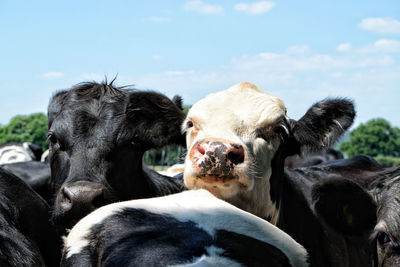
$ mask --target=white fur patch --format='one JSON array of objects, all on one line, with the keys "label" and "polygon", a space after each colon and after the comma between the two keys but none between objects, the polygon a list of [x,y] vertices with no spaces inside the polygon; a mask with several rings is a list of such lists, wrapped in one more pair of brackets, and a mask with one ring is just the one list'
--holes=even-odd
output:
[{"label": "white fur patch", "polygon": [[206,248],[208,255],[204,255],[198,259],[194,262],[185,264],[175,265],[171,265],[171,267],[210,267],[221,266],[238,267],[242,267],[243,265],[231,259],[221,256],[223,252],[223,250],[222,249],[213,246]]},{"label": "white fur patch", "polygon": [[14,145],[6,146],[2,148],[0,148],[0,164],[5,164],[19,162],[28,161],[32,160],[32,158],[28,152],[30,150],[27,144],[25,142],[22,146]]},{"label": "white fur patch", "polygon": [[164,197],[127,201],[112,204],[99,208],[78,222],[72,230],[65,241],[65,247],[67,254],[67,258],[79,252],[88,245],[88,240],[84,238],[89,234],[92,226],[97,223],[125,208],[143,209],[153,213],[169,215],[180,221],[184,222],[191,221],[196,222],[198,226],[213,236],[217,229],[222,229],[245,235],[268,243],[275,246],[286,254],[293,266],[309,266],[304,262],[306,261],[307,253],[303,247],[297,243],[288,235],[273,225],[258,217],[237,208],[215,197],[206,190],[192,190]]}]

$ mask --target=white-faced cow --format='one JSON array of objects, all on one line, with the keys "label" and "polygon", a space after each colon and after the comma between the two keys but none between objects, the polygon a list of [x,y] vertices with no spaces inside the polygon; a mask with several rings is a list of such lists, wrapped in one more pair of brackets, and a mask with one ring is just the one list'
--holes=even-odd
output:
[{"label": "white-faced cow", "polygon": [[217,198],[205,190],[192,190],[180,193],[162,197],[121,202],[108,205],[100,208],[90,214],[77,223],[66,238],[61,266],[195,266],[266,266],[273,267],[294,266],[303,267],[308,266],[306,250],[284,232],[266,221],[231,205]]},{"label": "white-faced cow", "polygon": [[50,145],[49,159],[51,170],[51,183],[55,198],[53,214],[53,219],[56,224],[68,228],[72,227],[78,220],[95,209],[106,204],[118,201],[159,196],[182,191],[184,187],[181,181],[163,176],[142,165],[142,156],[146,150],[170,144],[184,144],[184,137],[180,130],[180,126],[185,116],[181,109],[181,97],[175,97],[172,101],[163,95],[155,92],[147,91],[139,91],[127,88],[119,88],[110,83],[99,83],[91,82],[76,85],[69,90],[61,91],[55,94],[50,101],[48,109],[48,138]]},{"label": "white-faced cow", "polygon": [[45,201],[21,180],[17,177],[0,167],[0,266],[20,267],[24,266],[28,267],[33,266],[58,266],[60,258],[60,254],[61,245],[57,236],[50,222],[50,210]]},{"label": "white-faced cow", "polygon": [[20,143],[1,145],[0,148],[0,164],[4,164],[18,162],[35,160],[40,161],[41,157],[43,151],[40,145],[24,142],[25,143]]},{"label": "white-faced cow", "polygon": [[305,170],[284,170],[285,157],[307,151],[315,151],[330,147],[352,123],[355,115],[353,103],[345,99],[327,99],[313,105],[300,120],[296,121],[289,118],[286,114],[286,108],[281,100],[263,91],[256,86],[248,83],[240,83],[224,91],[212,94],[193,105],[183,125],[187,143],[187,155],[185,161],[184,182],[191,189],[204,188],[221,198],[240,208],[252,213],[273,223],[289,234],[306,248],[310,254],[311,266],[368,266],[370,259],[366,256],[367,252],[355,242],[332,231],[328,231],[314,214],[311,205],[311,190],[312,182],[308,181],[310,174]]}]

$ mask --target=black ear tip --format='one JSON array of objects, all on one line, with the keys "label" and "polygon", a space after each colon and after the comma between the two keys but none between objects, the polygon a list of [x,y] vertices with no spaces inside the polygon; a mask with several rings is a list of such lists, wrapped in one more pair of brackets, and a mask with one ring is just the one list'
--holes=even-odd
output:
[{"label": "black ear tip", "polygon": [[181,110],[183,110],[183,100],[181,96],[177,95],[176,95],[172,98],[172,102]]}]

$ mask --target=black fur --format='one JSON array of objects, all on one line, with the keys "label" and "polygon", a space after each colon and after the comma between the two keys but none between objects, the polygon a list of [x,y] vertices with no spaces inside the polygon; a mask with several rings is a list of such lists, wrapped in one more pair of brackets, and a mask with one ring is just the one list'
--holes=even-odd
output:
[{"label": "black fur", "polygon": [[313,105],[299,121],[291,121],[294,140],[295,139],[298,144],[298,150],[296,153],[302,152],[306,153],[311,151],[317,151],[328,147],[335,143],[337,140],[352,124],[356,114],[354,108],[354,104],[350,101],[346,99],[326,99],[328,100],[321,101]]},{"label": "black fur", "polygon": [[341,152],[331,148],[328,148],[328,149],[313,153],[309,154],[305,154],[301,156],[296,154],[297,155],[290,156],[285,159],[285,167],[290,168],[298,168],[316,165],[327,162],[339,159],[343,159],[344,157],[342,153]]},{"label": "black fur", "polygon": [[51,183],[52,190],[55,197],[53,216],[54,221],[63,228],[72,226],[77,220],[86,215],[86,211],[79,215],[70,215],[60,209],[60,204],[64,199],[62,188],[73,185],[80,181],[84,181],[103,185],[105,189],[102,201],[96,202],[97,206],[116,201],[157,196],[181,191],[185,188],[180,181],[163,176],[142,167],[142,157],[144,152],[151,148],[157,148],[170,144],[184,144],[185,140],[179,128],[185,117],[181,109],[165,96],[156,92],[144,91],[138,91],[128,87],[117,87],[113,85],[114,80],[110,83],[81,83],[67,90],[56,93],[51,100],[48,107],[50,152],[49,157],[52,178]]},{"label": "black fur", "polygon": [[52,226],[49,221],[49,208],[45,201],[30,188],[21,180],[17,177],[1,168],[0,169],[0,266],[24,266],[57,266],[60,258],[60,243]]},{"label": "black fur", "polygon": [[314,208],[324,219],[328,225],[332,225],[332,228],[337,230],[347,235],[362,235],[372,230],[376,223],[376,205],[371,196],[366,193],[360,186],[350,180],[344,179],[332,179],[320,182],[314,185],[312,189],[312,200],[315,204]]},{"label": "black fur", "polygon": [[49,164],[38,161],[26,161],[24,162],[20,162],[5,164],[2,165],[3,168],[9,171],[15,175],[23,180],[44,199],[50,204],[51,197],[50,190],[50,181],[51,177]]}]

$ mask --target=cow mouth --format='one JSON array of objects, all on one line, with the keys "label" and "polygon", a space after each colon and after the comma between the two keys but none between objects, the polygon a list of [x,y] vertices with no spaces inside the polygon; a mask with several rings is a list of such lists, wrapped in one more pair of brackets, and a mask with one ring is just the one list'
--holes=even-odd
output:
[{"label": "cow mouth", "polygon": [[218,176],[209,175],[205,176],[196,176],[195,179],[199,179],[204,183],[223,185],[238,179],[238,177],[234,176]]}]

